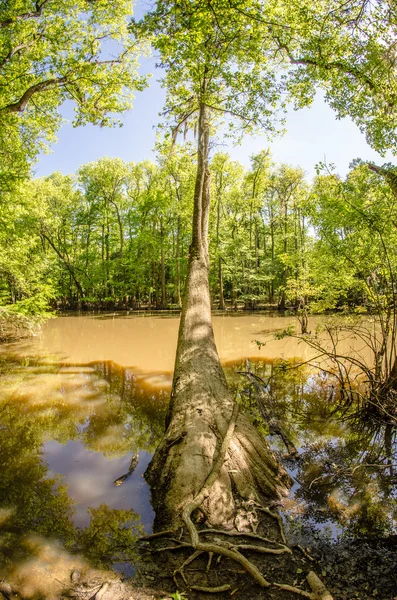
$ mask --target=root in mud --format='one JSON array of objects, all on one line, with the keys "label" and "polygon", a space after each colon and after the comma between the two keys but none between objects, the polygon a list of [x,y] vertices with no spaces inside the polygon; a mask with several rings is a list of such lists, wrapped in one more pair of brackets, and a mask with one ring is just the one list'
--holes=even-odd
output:
[{"label": "root in mud", "polygon": [[[176,589],[184,588],[197,593],[234,593],[233,587],[230,581],[210,586],[208,582],[213,556],[219,556],[215,563],[219,571],[221,558],[237,563],[261,588],[277,590],[312,600],[332,600],[332,596],[314,572],[309,569],[306,579],[311,592],[301,588],[296,585],[267,580],[258,564],[258,560],[250,557],[257,555],[262,558],[267,555],[267,561],[283,559],[283,565],[294,559],[293,550],[287,545],[281,517],[267,506],[263,506],[254,501],[241,502],[249,511],[258,511],[263,515],[262,520],[266,519],[268,529],[272,532],[274,537],[266,536],[250,531],[223,530],[210,527],[198,527],[193,521],[192,515],[201,508],[220,472],[225,463],[230,442],[235,430],[239,407],[235,404],[224,436],[220,443],[220,447],[211,469],[198,493],[183,508],[181,517],[184,524],[180,537],[170,537],[170,529],[140,539],[148,543],[161,541],[167,545],[154,548],[146,548],[149,552],[160,553],[174,552],[180,550],[185,552],[188,547],[193,551],[179,563],[172,573]],[[202,560],[203,555],[208,555],[207,565],[195,572],[195,579],[191,583],[188,570],[194,561]],[[304,553],[301,561],[305,562],[309,560]],[[250,544],[244,543],[244,537],[249,540]],[[201,577],[202,581],[197,580]]]}]

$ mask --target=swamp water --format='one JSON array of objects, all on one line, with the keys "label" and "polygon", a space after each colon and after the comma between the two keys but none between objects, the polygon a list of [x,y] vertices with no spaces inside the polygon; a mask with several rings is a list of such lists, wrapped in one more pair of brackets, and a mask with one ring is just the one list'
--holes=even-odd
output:
[{"label": "swamp water", "polygon": [[[163,431],[177,341],[178,317],[170,314],[115,316],[68,316],[48,321],[39,337],[2,346],[0,356],[0,575],[12,571],[21,577],[32,568],[32,556],[55,554],[78,554],[99,567],[112,566],[121,573],[132,574],[135,557],[134,539],[151,531],[153,515],[150,503],[150,492],[143,475]],[[361,538],[393,536],[396,532],[396,449],[392,434],[387,428],[366,426],[350,417],[338,404],[338,394],[328,378],[300,364],[314,357],[308,345],[291,338],[274,340],[274,333],[295,320],[275,315],[214,315],[214,330],[219,353],[231,386],[264,435],[269,434],[258,412],[256,398],[245,377],[236,373],[245,370],[245,359],[250,358],[252,370],[266,381],[271,410],[280,420],[299,453],[298,460],[286,459],[285,464],[293,479],[291,494],[280,507],[290,539],[308,544],[316,538],[357,537]],[[118,487],[114,482],[128,472],[131,460],[137,453],[140,459],[135,469]],[[270,437],[273,448],[281,455],[286,453],[280,438]],[[344,352],[355,347],[355,340],[344,340]]]}]

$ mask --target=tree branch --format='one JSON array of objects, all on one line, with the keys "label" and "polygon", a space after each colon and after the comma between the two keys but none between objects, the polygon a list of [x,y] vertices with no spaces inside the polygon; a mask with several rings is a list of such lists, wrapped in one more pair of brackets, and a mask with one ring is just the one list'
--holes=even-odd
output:
[{"label": "tree branch", "polygon": [[363,82],[368,86],[371,91],[375,91],[376,86],[372,80],[367,75],[351,64],[347,65],[340,61],[325,62],[323,59],[317,59],[310,57],[304,57],[294,58],[288,46],[284,43],[276,36],[275,38],[280,50],[284,50],[291,64],[296,65],[312,66],[317,68],[321,68],[330,71],[335,69],[341,71],[346,74],[350,75]]},{"label": "tree branch", "polygon": [[0,29],[7,27],[18,21],[41,17],[44,6],[51,0],[43,0],[41,3],[37,1],[35,4],[35,10],[30,12],[23,13],[23,14],[12,17],[0,22]]},{"label": "tree branch", "polygon": [[0,107],[0,112],[14,112],[16,113],[24,111],[29,101],[33,95],[41,91],[43,91],[53,86],[58,86],[63,84],[68,81],[67,77],[60,77],[58,78],[50,79],[33,85],[28,88],[21,97],[18,101],[9,104],[1,108]]}]

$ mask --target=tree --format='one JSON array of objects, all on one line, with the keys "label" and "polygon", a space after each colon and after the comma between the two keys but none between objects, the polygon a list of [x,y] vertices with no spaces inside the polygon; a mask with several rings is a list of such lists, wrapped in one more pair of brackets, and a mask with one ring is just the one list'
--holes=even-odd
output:
[{"label": "tree", "polygon": [[294,0],[273,7],[273,21],[269,24],[264,3],[249,12],[250,19],[260,20],[277,44],[279,53],[294,66],[294,74],[289,81],[289,88],[295,97],[297,106],[303,106],[311,103],[315,88],[311,85],[314,81],[325,90],[325,97],[339,118],[350,116],[367,138],[368,143],[382,154],[388,149],[394,149],[396,142],[397,91],[396,82],[396,32],[397,24],[395,3],[391,0],[351,0],[334,2],[331,6],[326,0],[322,0],[314,6],[311,0]]},{"label": "tree", "polygon": [[237,192],[240,197],[241,191],[241,187],[242,167],[236,162],[231,161],[229,155],[222,153],[217,153],[211,162],[211,177],[213,190],[212,191],[215,201],[213,206],[214,210],[210,224],[213,223],[212,232],[210,228],[210,241],[212,241],[213,249],[211,254],[214,258],[216,274],[214,278],[216,281],[215,288],[219,297],[219,309],[224,310],[225,305],[224,277],[226,268],[227,276],[230,268],[229,264],[231,257],[227,256],[230,243],[230,225],[228,217],[232,195]]},{"label": "tree", "polygon": [[[164,83],[167,90],[166,113],[174,120],[173,137],[184,127],[196,126],[198,138],[197,165],[194,198],[192,238],[179,333],[173,384],[165,434],[150,465],[148,476],[153,485],[153,497],[158,516],[167,522],[178,523],[181,508],[200,490],[213,466],[212,460],[219,452],[218,438],[222,439],[233,425],[234,401],[228,389],[217,353],[213,336],[209,287],[208,224],[210,205],[209,151],[211,131],[222,114],[239,119],[245,129],[260,125],[269,131],[274,131],[275,107],[280,98],[283,85],[276,76],[272,57],[273,41],[267,44],[258,25],[230,9],[228,4],[220,0],[209,3],[160,2],[135,29],[154,35],[153,44],[160,54],[165,74]],[[233,455],[228,454],[229,473],[223,465],[204,507],[209,523],[224,525],[232,520],[235,511],[232,481],[244,498],[248,495],[273,497],[282,492],[285,480],[283,472],[254,428],[240,414],[233,437]],[[247,473],[247,479],[236,476],[232,472]]]},{"label": "tree", "polygon": [[127,20],[131,12],[131,3],[126,0],[112,2],[80,0],[76,2],[69,0],[11,0],[0,7],[0,144],[2,148],[0,156],[0,186],[6,187],[10,180],[26,176],[31,162],[44,147],[46,141],[52,141],[62,121],[59,110],[65,101],[73,102],[75,110],[74,126],[88,123],[109,125],[115,122],[113,115],[130,108],[134,91],[144,88],[145,78],[137,74],[138,55],[143,48],[128,34]]},{"label": "tree", "polygon": [[[349,331],[361,340],[365,349],[371,353],[370,363],[359,355],[340,356],[335,348],[329,353],[335,366],[342,366],[342,383],[350,392],[347,401],[358,396],[357,403],[387,422],[395,424],[397,379],[397,334],[396,286],[397,266],[395,249],[397,244],[396,229],[396,198],[389,186],[381,177],[372,173],[365,164],[358,164],[351,171],[345,181],[332,174],[319,177],[313,190],[317,201],[312,208],[312,220],[320,235],[318,243],[322,254],[327,256],[327,267],[337,275],[327,280],[327,294],[338,298],[343,294],[350,306],[367,309],[371,316],[370,325],[358,322],[330,329],[336,340],[342,331]],[[349,371],[344,362],[361,375],[360,385],[356,391],[349,375]]]}]

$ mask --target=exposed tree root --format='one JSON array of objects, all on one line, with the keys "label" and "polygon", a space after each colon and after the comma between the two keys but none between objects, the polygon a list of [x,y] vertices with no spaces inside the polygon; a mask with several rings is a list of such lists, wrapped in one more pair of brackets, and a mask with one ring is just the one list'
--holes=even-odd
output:
[{"label": "exposed tree root", "polygon": [[246,537],[264,542],[265,543],[272,543],[280,546],[286,550],[283,551],[291,553],[293,552],[286,545],[266,537],[261,536],[257,534],[248,532],[239,532],[234,530],[230,530],[226,531],[227,530],[209,529],[200,529],[199,533],[202,534],[209,533],[219,535],[223,535],[235,537]]},{"label": "exposed tree root", "polygon": [[198,532],[191,519],[192,512],[200,507],[204,500],[209,494],[209,490],[217,478],[224,463],[229,444],[234,433],[239,407],[235,402],[233,409],[232,415],[225,435],[222,441],[218,455],[209,474],[206,479],[200,491],[193,500],[186,505],[182,513],[182,518],[186,525],[192,542],[193,546],[197,547],[199,540]]},{"label": "exposed tree root", "polygon": [[171,529],[167,530],[165,530],[147,535],[142,537],[138,538],[138,541],[149,541],[160,537],[167,536],[171,534],[175,533],[175,531]]},{"label": "exposed tree root", "polygon": [[291,554],[292,552],[289,548],[285,547],[286,548],[280,548],[276,549],[259,546],[253,545],[238,545],[233,547],[239,550],[249,550],[254,551],[259,553],[279,555],[282,554],[287,553]]},{"label": "exposed tree root", "polygon": [[273,518],[278,521],[280,533],[282,539],[284,544],[286,544],[287,543],[286,538],[284,531],[283,524],[281,516],[276,513],[272,512],[269,508],[255,505],[257,509],[258,510],[267,514]]},{"label": "exposed tree root", "polygon": [[214,553],[228,557],[242,565],[249,574],[263,587],[269,587],[271,584],[265,579],[256,566],[243,556],[236,549],[211,543],[202,543],[199,539],[199,533],[191,519],[192,512],[199,507],[208,495],[211,487],[217,478],[225,460],[230,441],[233,435],[236,423],[238,412],[238,405],[234,404],[233,410],[231,418],[225,435],[222,441],[218,455],[209,474],[206,479],[200,491],[193,500],[186,505],[182,513],[182,518],[186,525],[190,536],[192,545],[196,550],[192,556],[197,557],[197,551]]},{"label": "exposed tree root", "polygon": [[[296,587],[285,584],[269,583],[254,563],[241,554],[240,550],[275,555],[292,554],[292,550],[287,545],[281,517],[275,512],[252,501],[246,503],[277,521],[283,543],[261,536],[256,533],[220,530],[211,528],[198,529],[192,520],[192,513],[200,508],[208,496],[212,487],[216,480],[226,459],[229,445],[234,433],[238,412],[238,405],[235,403],[226,432],[221,442],[219,451],[211,469],[200,490],[192,500],[186,503],[182,510],[182,519],[186,526],[190,539],[190,543],[171,537],[166,537],[174,531],[167,530],[141,538],[143,542],[162,537],[166,540],[173,541],[175,545],[152,550],[154,552],[174,551],[187,548],[192,548],[193,552],[173,574],[175,584],[178,589],[178,574],[189,589],[205,593],[219,593],[231,590],[231,585],[209,586],[189,585],[185,572],[186,567],[204,553],[208,553],[209,556],[205,572],[209,572],[214,554],[219,555],[216,562],[218,565],[222,557],[229,558],[241,565],[246,572],[263,588],[269,588],[273,586],[313,600],[332,600],[331,596],[325,587],[314,573],[310,572],[307,578],[313,592],[307,592]],[[248,538],[259,542],[273,544],[279,547],[274,548],[253,544],[237,544],[224,541],[208,542],[199,540],[201,535],[212,535]]]},{"label": "exposed tree root", "polygon": [[207,552],[213,552],[232,559],[242,565],[247,572],[255,579],[260,586],[266,588],[272,586],[264,577],[259,570],[255,565],[236,550],[227,548],[219,545],[208,543],[202,543],[198,542],[197,549]]},{"label": "exposed tree root", "polygon": [[204,552],[197,550],[191,555],[190,555],[178,569],[174,571],[173,576],[175,583],[178,589],[178,584],[176,579],[176,575],[179,573],[182,578],[184,582],[187,586],[189,585],[184,574],[184,569],[191,563],[199,556]]},{"label": "exposed tree root", "polygon": [[[182,543],[178,543],[178,545],[174,546],[169,546],[160,548],[148,549],[150,548],[146,549],[148,551],[152,553],[159,553],[169,551],[174,551],[179,550],[185,548],[192,548],[192,544],[188,543],[180,542]],[[176,541],[178,540],[173,540]]]}]

